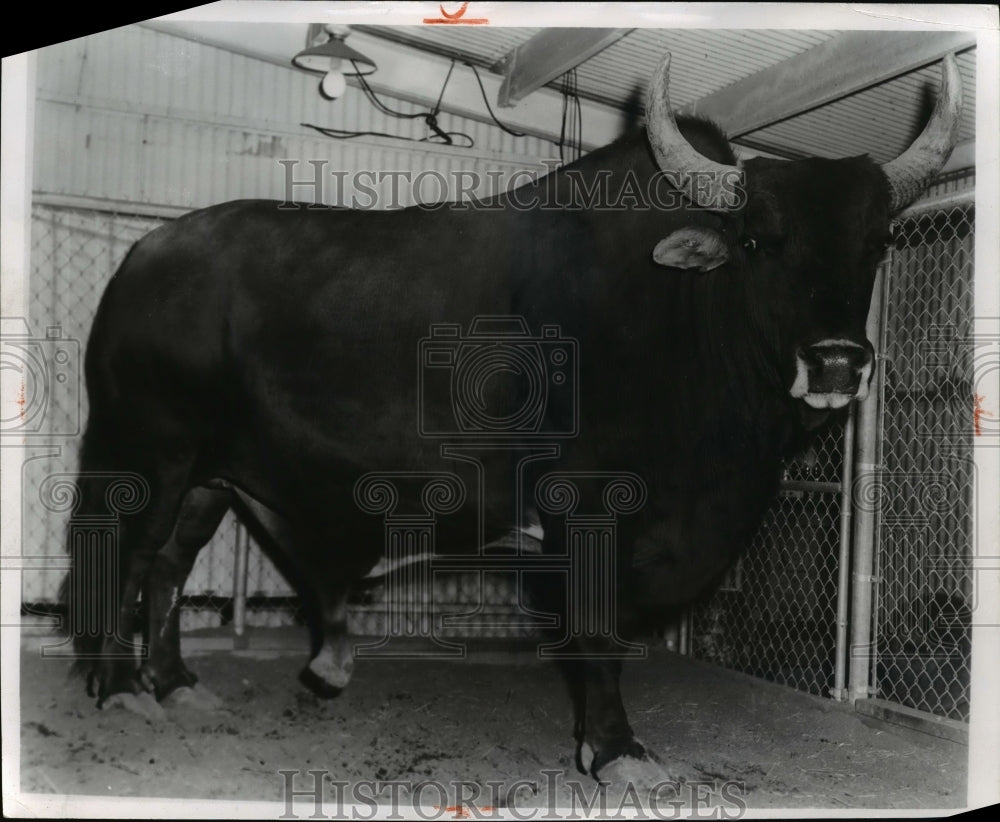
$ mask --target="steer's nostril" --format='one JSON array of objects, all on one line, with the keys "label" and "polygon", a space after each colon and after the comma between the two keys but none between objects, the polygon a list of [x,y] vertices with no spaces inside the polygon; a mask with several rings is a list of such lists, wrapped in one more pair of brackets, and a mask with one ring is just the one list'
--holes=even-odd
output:
[{"label": "steer's nostril", "polygon": [[799,357],[805,365],[811,368],[820,367],[823,363],[823,355],[819,350],[814,347],[810,347],[805,349],[799,349],[798,354]]},{"label": "steer's nostril", "polygon": [[871,362],[871,355],[867,349],[858,349],[853,353],[852,362],[853,367],[860,371],[864,369]]}]

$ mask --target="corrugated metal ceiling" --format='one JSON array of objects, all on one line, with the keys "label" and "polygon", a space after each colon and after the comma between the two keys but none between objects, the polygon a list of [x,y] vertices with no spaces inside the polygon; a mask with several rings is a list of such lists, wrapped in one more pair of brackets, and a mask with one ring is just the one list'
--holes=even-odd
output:
[{"label": "corrugated metal ceiling", "polygon": [[[576,68],[578,94],[583,98],[625,109],[641,110],[648,78],[666,51],[672,52],[671,98],[676,108],[683,107],[746,77],[802,53],[838,35],[839,31],[636,29]],[[918,131],[939,83],[940,69],[931,65],[744,136],[739,142],[779,155],[840,157],[868,153],[879,161],[889,160],[905,148]],[[496,65],[503,56],[540,30],[532,28],[425,26],[403,27],[355,26],[368,33],[488,67]],[[959,140],[972,140],[975,130],[975,49],[959,54],[958,61],[965,89],[965,102]],[[549,85],[561,88],[561,79]]]},{"label": "corrugated metal ceiling", "polygon": [[459,59],[467,60],[481,67],[491,67],[510,51],[529,39],[541,29],[535,28],[506,28],[490,26],[378,26],[352,25],[352,30],[371,34],[379,37]]},{"label": "corrugated metal ceiling", "polygon": [[[898,155],[916,136],[926,117],[940,83],[940,68],[932,65],[745,136],[747,141],[781,152],[829,157],[842,157],[868,153],[877,161],[884,162]],[[975,49],[958,55],[957,62],[963,81],[964,94],[959,141],[975,138]]]},{"label": "corrugated metal ceiling", "polygon": [[836,34],[832,32],[637,29],[577,68],[580,93],[585,97],[618,106],[631,99],[644,100],[649,77],[667,51],[672,53],[670,94],[673,105],[681,107],[760,70],[804,51]]}]

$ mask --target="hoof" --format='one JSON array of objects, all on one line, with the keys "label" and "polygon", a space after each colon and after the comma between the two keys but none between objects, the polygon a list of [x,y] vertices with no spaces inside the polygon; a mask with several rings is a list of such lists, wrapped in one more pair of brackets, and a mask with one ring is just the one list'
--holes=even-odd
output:
[{"label": "hoof", "polygon": [[580,742],[577,751],[577,766],[583,773],[592,775],[596,779],[599,775],[607,765],[621,758],[627,758],[645,761],[652,758],[643,745],[633,737],[607,740],[596,750],[585,740]]},{"label": "hoof", "polygon": [[121,708],[131,713],[137,714],[152,722],[166,721],[166,712],[156,701],[152,694],[146,692],[137,694],[125,692],[113,694],[105,699],[102,704],[102,709]]},{"label": "hoof", "polygon": [[657,783],[670,780],[671,776],[663,766],[649,758],[638,758],[630,756],[622,756],[605,765],[597,776],[600,781],[612,784],[632,784],[637,787],[642,786],[651,787]]},{"label": "hoof", "polygon": [[653,751],[646,749],[646,756],[667,775],[667,779],[672,782],[682,783],[703,781],[706,775],[694,767],[684,762],[659,756]]},{"label": "hoof", "polygon": [[197,684],[192,686],[181,686],[176,688],[160,700],[160,705],[166,708],[192,708],[199,711],[212,712],[224,709],[224,701],[202,685]]},{"label": "hoof", "polygon": [[89,697],[97,697],[97,708],[103,708],[105,701],[117,694],[139,694],[142,690],[137,674],[137,669],[131,664],[118,659],[96,661],[86,672],[87,693]]},{"label": "hoof", "polygon": [[308,666],[303,668],[299,675],[300,682],[304,685],[317,696],[324,699],[331,699],[340,695],[343,691],[343,687],[334,686],[317,674]]},{"label": "hoof", "polygon": [[161,670],[147,663],[140,667],[136,674],[136,681],[141,689],[153,693],[156,699],[161,702],[177,689],[194,687],[198,677],[181,664],[164,675]]},{"label": "hoof", "polygon": [[622,756],[605,765],[600,771],[599,782],[606,787],[606,795],[610,806],[616,807],[627,799],[644,807],[649,806],[666,797],[676,796],[681,789],[680,783],[672,779],[668,771],[650,758],[641,759],[629,756]]},{"label": "hoof", "polygon": [[705,776],[692,767],[680,762],[666,762],[647,753],[644,757],[621,756],[604,765],[597,777],[602,784],[607,786],[607,794],[610,801],[629,799],[637,801],[643,806],[658,806],[667,801],[688,801],[691,795],[684,784],[701,780]]}]

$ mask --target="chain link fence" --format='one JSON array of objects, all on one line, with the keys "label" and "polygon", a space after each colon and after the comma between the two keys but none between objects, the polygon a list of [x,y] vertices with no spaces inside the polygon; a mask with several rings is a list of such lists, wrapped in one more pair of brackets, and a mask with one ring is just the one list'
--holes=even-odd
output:
[{"label": "chain link fence", "polygon": [[[50,435],[55,445],[30,453],[22,473],[22,550],[25,555],[54,557],[64,553],[69,512],[56,512],[46,505],[42,490],[46,478],[56,475],[76,473],[79,437],[86,419],[87,402],[83,384],[83,355],[90,326],[104,287],[135,239],[158,225],[159,221],[127,215],[36,206],[32,209],[30,299],[27,326],[33,338],[60,339],[72,343],[72,357],[62,366],[69,379],[58,385],[44,377],[33,379],[43,387],[37,392],[40,433]],[[63,570],[37,570],[22,574],[22,602],[37,604],[56,602]]]},{"label": "chain link fence", "polygon": [[[69,510],[55,510],[47,504],[43,490],[45,479],[59,474],[74,475],[78,467],[79,436],[87,417],[87,399],[83,384],[83,352],[97,306],[106,285],[133,243],[165,219],[92,209],[68,208],[37,204],[32,208],[30,297],[28,327],[33,336],[50,340],[70,341],[73,359],[54,368],[69,377],[60,384],[48,380],[50,390],[39,392],[38,402],[44,402],[42,425],[53,446],[40,447],[28,455],[22,474],[22,550],[25,556],[58,557],[64,555]],[[231,605],[233,557],[236,533],[235,519],[228,515],[212,541],[199,557],[191,578],[189,606],[182,614],[185,629],[220,623]],[[58,588],[65,571],[58,568],[25,571],[22,575],[22,600],[29,611],[49,610],[58,600]],[[265,589],[276,586],[274,570],[252,563]]]},{"label": "chain link fence", "polygon": [[882,394],[879,521],[875,570],[876,582],[871,676],[875,696],[944,717],[967,720],[970,670],[972,511],[975,478],[972,449],[974,427],[973,338],[974,203],[971,192],[950,207],[917,212],[898,222],[888,267],[884,335],[885,376]]},{"label": "chain link fence", "polygon": [[840,478],[843,462],[844,429],[842,416],[826,428],[808,451],[787,462],[778,498],[768,512],[749,549],[712,596],[691,610],[691,652],[693,656],[818,695],[826,695],[833,684],[835,660],[841,501]]},{"label": "chain link fence", "polygon": [[[974,481],[972,439],[976,424],[973,367],[974,192],[970,176],[944,182],[935,201],[899,219],[894,226],[894,245],[882,267],[886,279],[881,346],[885,369],[879,420],[879,466],[875,500],[877,523],[870,653],[852,659],[850,664],[870,666],[871,696],[943,717],[967,721],[970,672],[970,626],[974,592],[971,571]],[[833,696],[837,649],[838,549],[842,538],[840,478],[843,467],[843,428],[829,428],[814,450],[787,464],[781,491],[752,545],[715,594],[690,611],[690,649],[694,656],[812,693]]]}]

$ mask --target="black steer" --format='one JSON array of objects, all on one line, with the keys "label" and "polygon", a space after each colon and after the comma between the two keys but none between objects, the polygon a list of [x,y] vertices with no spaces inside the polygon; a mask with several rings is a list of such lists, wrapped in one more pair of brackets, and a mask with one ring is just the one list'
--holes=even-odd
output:
[{"label": "black steer", "polygon": [[[90,415],[82,451],[80,516],[102,512],[110,474],[140,475],[148,486],[148,503],[121,520],[116,587],[94,580],[87,551],[78,551],[65,589],[77,648],[102,703],[114,695],[152,692],[159,701],[196,681],[180,657],[177,601],[196,555],[231,505],[275,554],[313,618],[314,644],[304,679],[321,694],[333,695],[346,685],[353,664],[343,616],[347,594],[383,558],[383,523],[355,500],[356,483],[371,472],[448,472],[462,480],[470,498],[452,515],[439,517],[438,549],[488,544],[514,529],[556,555],[566,552],[564,520],[531,496],[544,474],[629,474],[643,483],[644,505],[617,522],[614,585],[616,631],[624,639],[706,588],[747,546],[778,486],[781,462],[825,415],[868,393],[874,352],[864,333],[876,268],[886,246],[890,217],[913,200],[945,161],[955,141],[961,91],[955,63],[947,57],[940,98],[925,131],[902,156],[882,167],[868,158],[736,161],[723,135],[705,122],[675,121],[668,102],[666,61],[652,81],[645,128],[531,184],[478,206],[382,211],[282,208],[276,202],[240,200],[197,211],[153,231],[134,246],[105,291],[85,359]],[[619,757],[647,755],[628,724],[619,691],[620,660],[599,657],[616,641],[605,631],[574,634],[572,657],[563,661],[576,705],[579,762],[594,775]],[[576,362],[562,382],[546,384],[539,413],[518,418],[525,383],[516,363],[481,375],[466,409],[447,377],[449,345],[467,344],[473,319],[520,317],[531,339],[528,357],[546,356],[561,339]],[[457,414],[500,408],[481,428],[482,441],[502,444],[444,458],[442,433],[468,434]],[[440,323],[458,326],[437,362],[417,361],[421,342]],[[148,654],[138,666],[129,650],[139,593],[147,610]],[[605,501],[583,481],[579,512],[601,512]],[[477,498],[477,476],[510,477]],[[544,587],[539,601],[558,609],[562,595]],[[556,442],[559,453],[531,451],[538,442]]]}]

